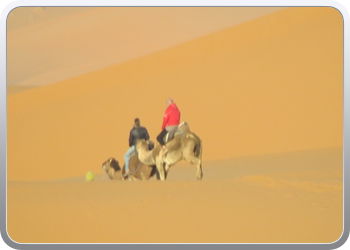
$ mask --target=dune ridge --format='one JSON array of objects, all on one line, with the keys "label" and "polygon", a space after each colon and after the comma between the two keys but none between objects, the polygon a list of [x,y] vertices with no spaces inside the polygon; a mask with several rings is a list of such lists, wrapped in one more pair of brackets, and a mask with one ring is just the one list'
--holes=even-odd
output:
[{"label": "dune ridge", "polygon": [[264,8],[245,7],[237,8],[228,8],[212,7],[200,8],[196,7],[190,8],[144,7],[94,7],[30,8],[22,7],[12,11],[9,16],[7,37],[8,41],[8,85],[29,85],[40,86],[63,80],[112,65],[155,52],[222,29],[283,9],[278,7]]}]

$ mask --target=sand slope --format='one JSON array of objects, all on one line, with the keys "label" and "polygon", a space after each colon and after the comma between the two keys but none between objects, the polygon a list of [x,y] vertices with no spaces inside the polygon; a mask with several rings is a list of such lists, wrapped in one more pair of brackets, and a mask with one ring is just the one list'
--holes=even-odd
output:
[{"label": "sand slope", "polygon": [[179,7],[175,8],[150,7],[146,8],[134,7],[130,8],[120,7],[40,7],[22,7],[13,10],[9,15],[8,22],[7,45],[7,61],[8,77],[7,81],[8,85],[37,86],[49,84],[66,79],[152,53],[225,28],[283,9],[274,7],[270,8],[226,8],[215,7],[201,8],[196,7],[190,8]]},{"label": "sand slope", "polygon": [[[204,150],[203,159],[208,160],[240,156],[318,148],[342,146],[343,89],[342,80],[342,28],[339,12],[330,8],[291,8],[163,51],[155,54],[47,86],[8,96],[8,180],[29,180],[52,179],[80,175],[88,169],[96,171],[104,160],[111,156],[121,160],[127,147],[129,133],[134,118],[138,116],[148,129],[153,140],[160,131],[165,100],[169,95],[174,98],[182,112],[182,117],[203,140]],[[22,172],[11,166],[23,166]]]},{"label": "sand slope", "polygon": [[[341,236],[343,225],[343,64],[342,21],[340,13],[331,8],[288,8],[283,10],[141,57],[52,84],[7,95],[7,102],[7,202],[7,226],[9,236],[15,241],[23,243],[34,242],[112,242],[223,243],[254,242],[331,243]],[[203,140],[203,162],[204,180],[195,182],[195,167],[183,163],[173,167],[166,182],[152,180],[148,182],[112,182],[102,175],[101,164],[109,157],[114,156],[121,162],[128,145],[128,137],[134,117],[138,117],[148,129],[153,140],[159,132],[166,101],[169,96],[173,97],[182,111],[182,117]],[[94,182],[84,182],[84,175],[88,170],[97,174]]]},{"label": "sand slope", "polygon": [[195,174],[195,168],[185,164],[175,167],[170,171],[168,182],[158,182],[154,180],[147,182],[114,182],[104,179],[101,174],[93,183],[86,183],[83,178],[29,183],[23,182],[8,182],[8,189],[10,194],[8,200],[8,231],[11,238],[19,242],[98,243],[222,243],[329,243],[338,239],[342,233],[342,148],[240,158],[215,162],[207,162],[205,166],[205,178],[200,182],[193,181]]}]

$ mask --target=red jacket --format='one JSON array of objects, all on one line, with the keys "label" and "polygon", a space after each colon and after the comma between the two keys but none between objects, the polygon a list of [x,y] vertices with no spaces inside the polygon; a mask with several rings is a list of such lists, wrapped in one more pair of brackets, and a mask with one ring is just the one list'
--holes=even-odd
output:
[{"label": "red jacket", "polygon": [[165,112],[163,119],[162,130],[167,126],[172,126],[179,125],[180,121],[180,114],[181,114],[175,103],[172,103],[172,104],[168,106]]}]

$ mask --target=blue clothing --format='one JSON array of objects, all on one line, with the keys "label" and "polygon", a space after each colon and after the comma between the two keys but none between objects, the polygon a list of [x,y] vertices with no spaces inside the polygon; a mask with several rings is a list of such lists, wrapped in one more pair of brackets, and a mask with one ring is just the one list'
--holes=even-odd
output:
[{"label": "blue clothing", "polygon": [[125,167],[125,171],[128,171],[129,169],[129,162],[131,154],[135,151],[135,147],[134,145],[130,147],[124,156]]}]

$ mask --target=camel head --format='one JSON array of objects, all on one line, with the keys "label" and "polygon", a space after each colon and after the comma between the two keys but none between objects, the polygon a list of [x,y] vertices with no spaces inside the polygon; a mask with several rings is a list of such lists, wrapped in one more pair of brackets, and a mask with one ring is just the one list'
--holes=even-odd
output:
[{"label": "camel head", "polygon": [[110,158],[102,164],[102,169],[107,173],[111,180],[115,178],[115,173],[120,171],[122,170],[119,165],[119,163],[116,159],[111,157],[112,158]]},{"label": "camel head", "polygon": [[110,158],[102,164],[102,168],[104,171],[108,171],[109,168],[113,168],[116,172],[117,171],[121,170],[121,168],[118,161],[114,158],[110,157],[112,158]]},{"label": "camel head", "polygon": [[136,151],[140,152],[140,149],[146,149],[148,152],[149,148],[148,150],[149,146],[149,141],[148,141],[144,139],[139,139],[141,140],[138,140],[135,147],[136,149]]}]

